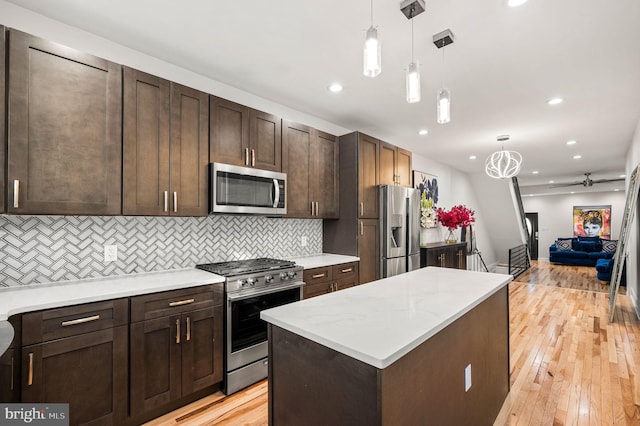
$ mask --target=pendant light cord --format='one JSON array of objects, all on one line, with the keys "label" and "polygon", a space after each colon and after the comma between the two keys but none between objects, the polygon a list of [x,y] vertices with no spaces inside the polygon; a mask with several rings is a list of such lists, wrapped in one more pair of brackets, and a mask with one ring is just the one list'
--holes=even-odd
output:
[{"label": "pendant light cord", "polygon": [[371,26],[373,26],[373,0],[371,0]]},{"label": "pendant light cord", "polygon": [[413,19],[411,19],[411,62],[414,62],[414,28]]}]

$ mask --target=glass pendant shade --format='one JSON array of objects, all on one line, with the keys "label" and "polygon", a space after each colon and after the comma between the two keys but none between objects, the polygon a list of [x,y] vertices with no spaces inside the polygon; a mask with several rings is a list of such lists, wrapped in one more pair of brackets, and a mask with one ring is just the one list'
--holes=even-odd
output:
[{"label": "glass pendant shade", "polygon": [[406,99],[408,103],[415,103],[421,101],[421,92],[420,81],[419,64],[416,62],[411,62],[407,70],[406,79]]},{"label": "glass pendant shade", "polygon": [[485,170],[487,175],[493,178],[499,179],[506,178],[510,178],[515,176],[519,173],[522,161],[522,157],[518,152],[502,150],[494,153],[488,157],[485,163]]},{"label": "glass pendant shade", "polygon": [[371,77],[375,77],[381,73],[381,48],[377,30],[372,26],[367,30],[364,48],[363,71],[364,76]]},{"label": "glass pendant shade", "polygon": [[437,122],[440,124],[445,124],[450,122],[451,118],[450,105],[451,107],[451,96],[448,88],[443,88],[438,92],[437,101]]}]

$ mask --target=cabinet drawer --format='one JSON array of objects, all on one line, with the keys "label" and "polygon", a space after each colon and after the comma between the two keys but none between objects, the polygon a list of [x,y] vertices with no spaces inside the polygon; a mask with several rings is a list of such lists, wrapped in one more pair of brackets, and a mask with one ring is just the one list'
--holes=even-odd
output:
[{"label": "cabinet drawer", "polygon": [[354,262],[355,263],[347,263],[333,266],[333,279],[337,281],[345,279],[348,280],[352,280],[355,278],[356,283],[358,280],[358,263]]},{"label": "cabinet drawer", "polygon": [[223,290],[223,283],[210,285],[137,296],[131,298],[131,323],[173,315],[194,310],[222,304]]},{"label": "cabinet drawer", "polygon": [[326,267],[316,268],[305,270],[303,272],[303,280],[307,285],[311,284],[327,282],[333,280],[333,269],[330,265]]},{"label": "cabinet drawer", "polygon": [[129,320],[128,313],[128,298],[91,303],[29,313],[22,315],[22,342],[23,346],[86,333],[127,324]]}]

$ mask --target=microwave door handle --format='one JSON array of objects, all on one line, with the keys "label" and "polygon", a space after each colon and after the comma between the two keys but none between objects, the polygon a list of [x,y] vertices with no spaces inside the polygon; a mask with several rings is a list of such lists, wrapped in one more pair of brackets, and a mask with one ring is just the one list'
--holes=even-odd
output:
[{"label": "microwave door handle", "polygon": [[273,208],[277,208],[280,200],[280,189],[279,184],[277,179],[273,179],[273,181],[275,192],[273,207]]}]

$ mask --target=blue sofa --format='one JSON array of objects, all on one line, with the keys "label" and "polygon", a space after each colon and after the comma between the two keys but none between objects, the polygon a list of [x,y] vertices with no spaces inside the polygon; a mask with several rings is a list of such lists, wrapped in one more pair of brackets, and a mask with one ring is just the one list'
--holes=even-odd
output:
[{"label": "blue sofa", "polygon": [[[610,282],[611,278],[614,261],[613,259],[599,259],[596,264],[597,278],[602,281]],[[626,286],[626,263],[625,262],[621,273],[620,286]]]},{"label": "blue sofa", "polygon": [[596,237],[575,237],[573,238],[558,238],[555,243],[549,247],[549,261],[553,263],[583,266],[595,266],[599,259],[613,259],[617,245],[617,240],[607,240]]}]

